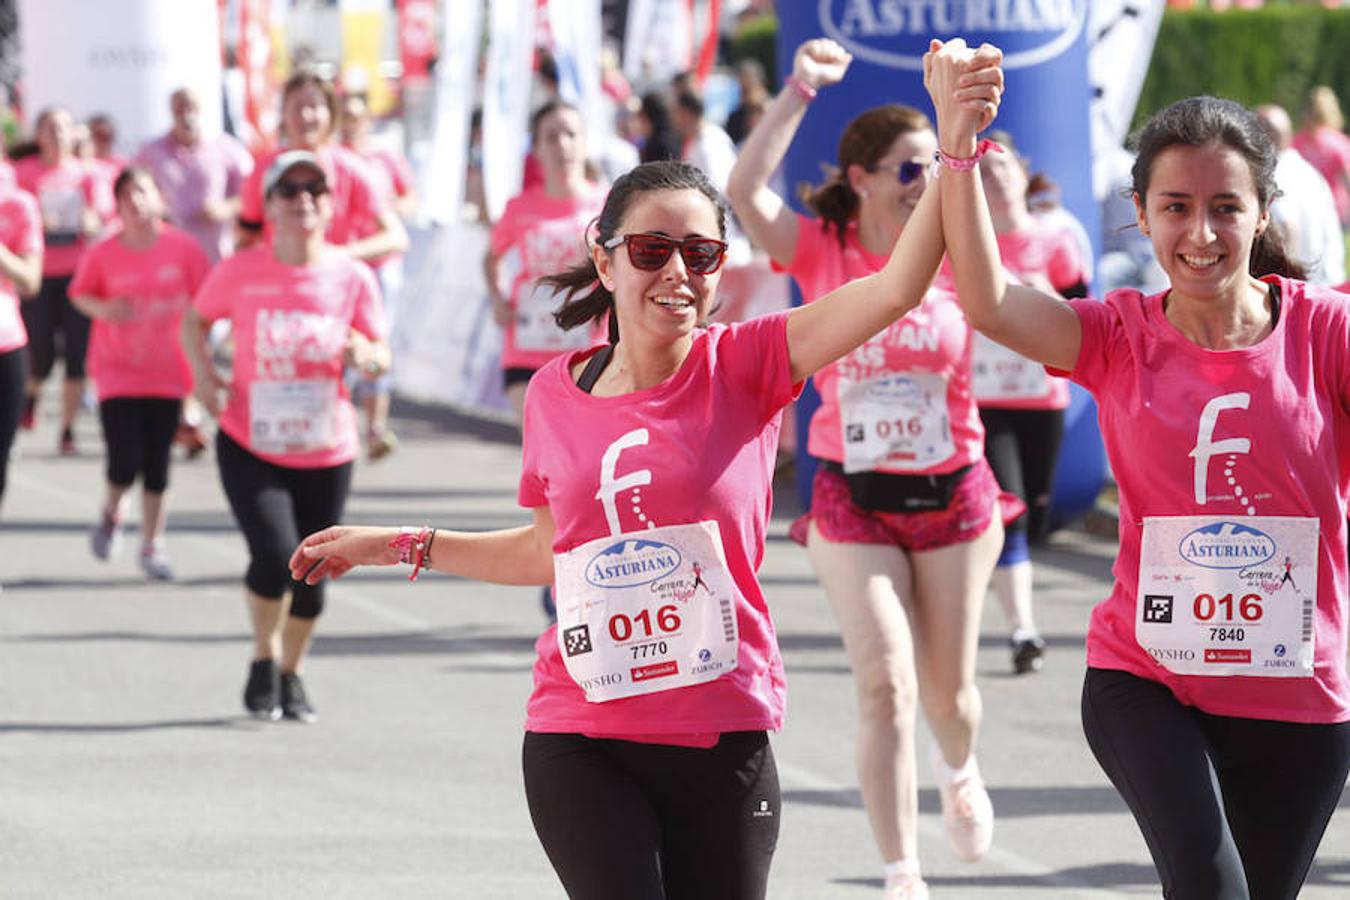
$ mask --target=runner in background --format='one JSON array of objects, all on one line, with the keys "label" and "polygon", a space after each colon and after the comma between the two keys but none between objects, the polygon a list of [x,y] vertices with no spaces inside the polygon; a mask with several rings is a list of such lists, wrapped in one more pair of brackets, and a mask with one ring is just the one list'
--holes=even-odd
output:
[{"label": "runner in background", "polygon": [[[1042,665],[1046,644],[1035,624],[1033,612],[1033,576],[1029,545],[1042,542],[1048,533],[1050,496],[1064,428],[1064,413],[1070,398],[1066,380],[1047,375],[1042,367],[977,334],[974,355],[974,388],[985,432],[985,454],[1002,489],[1025,501],[1027,511],[1005,526],[1004,544],[991,581],[1009,626],[1013,672],[1021,674],[1037,671]],[[1028,205],[1028,169],[1006,132],[993,132],[990,137],[1002,145],[1006,152],[988,154],[978,163],[1004,266],[1024,283],[1066,297],[1086,297],[1089,275],[1074,234],[1033,215]]]},{"label": "runner in background", "polygon": [[111,211],[111,196],[101,189],[100,179],[75,153],[75,123],[67,110],[54,106],[39,113],[35,128],[38,153],[18,160],[14,168],[18,186],[36,197],[43,217],[44,244],[42,284],[36,297],[21,307],[29,339],[31,374],[27,388],[23,418],[24,428],[34,426],[37,397],[56,360],[58,344],[64,365],[59,450],[63,456],[77,453],[73,427],[85,390],[85,358],[90,326],[89,319],[71,304],[67,288],[89,239],[98,235]]},{"label": "runner in background", "polygon": [[[312,582],[361,566],[405,563],[507,584],[558,584],[560,623],[540,637],[523,754],[527,798],[536,831],[569,896],[598,900],[643,898],[745,900],[764,897],[783,807],[767,732],[781,726],[785,695],[781,659],[756,569],[762,560],[781,410],[799,391],[803,379],[918,305],[942,255],[935,194],[916,213],[925,225],[900,242],[881,271],[809,306],[730,325],[703,326],[712,307],[725,251],[726,216],[717,192],[702,172],[682,162],[643,164],[614,183],[596,225],[590,260],[549,280],[569,298],[557,317],[563,326],[584,327],[609,317],[611,343],[554,359],[531,380],[525,407],[520,503],[534,511],[532,525],[480,534],[416,528],[335,527],[307,537],[291,558],[292,576]],[[998,69],[984,70],[979,106],[997,96]]]},{"label": "runner in background", "polygon": [[[982,702],[973,680],[981,606],[1002,536],[999,488],[983,456],[983,434],[971,389],[971,332],[949,291],[934,289],[920,307],[857,350],[815,374],[822,402],[810,424],[809,451],[822,462],[814,483],[810,517],[793,529],[807,544],[814,568],[835,613],[854,674],[859,714],[857,761],[862,798],[883,860],[888,900],[928,896],[918,857],[916,708],[921,701],[936,742],[932,752],[949,842],[963,860],[980,859],[992,840],[993,812],[974,754]],[[743,146],[727,189],[740,223],[753,242],[797,280],[808,308],[830,289],[879,270],[909,227],[927,187],[936,140],[926,116],[911,107],[888,105],[866,111],[849,123],[840,139],[837,174],[804,198],[817,217],[798,216],[768,185],[816,93],[842,80],[852,59],[835,41],[809,40],[796,50],[792,75]]]},{"label": "runner in background", "polygon": [[[323,586],[291,584],[286,562],[300,536],[340,520],[359,446],[355,411],[348,400],[342,372],[349,365],[374,378],[388,369],[388,352],[378,287],[369,268],[323,240],[332,215],[330,183],[318,155],[293,150],[275,157],[260,181],[273,240],[237,253],[216,266],[200,289],[183,323],[184,345],[193,368],[196,394],[205,408],[220,419],[215,450],[225,493],[250,551],[244,591],[253,629],[254,649],[243,703],[256,716],[309,722],[317,718],[299,677],[324,600]],[[231,380],[227,385],[213,367],[204,339],[212,322],[229,320],[236,340]]]},{"label": "runner in background", "polygon": [[35,294],[41,285],[42,255],[42,218],[36,202],[30,194],[19,189],[12,180],[0,179],[0,505],[3,501],[14,438],[24,410],[27,383],[30,375],[27,348],[28,338],[19,306]]},{"label": "runner in background", "polygon": [[[367,163],[383,208],[394,210],[400,220],[406,222],[415,211],[417,202],[411,166],[402,154],[392,148],[375,145],[370,136],[372,123],[367,96],[361,92],[350,92],[342,97],[340,128],[342,145],[360,157]],[[353,397],[364,409],[367,419],[367,451],[371,460],[378,460],[397,448],[397,438],[387,427],[393,378],[387,373],[374,380],[358,379],[353,385]],[[391,335],[397,323],[397,308],[404,281],[404,254],[400,251],[368,260],[380,283],[386,319]],[[368,218],[358,225],[356,233],[361,236],[377,233],[381,226],[379,219]]]},{"label": "runner in background", "polygon": [[1158,112],[1137,135],[1133,187],[1140,229],[1150,236],[1170,286],[1151,297],[1129,288],[1111,292],[1103,303],[1062,298],[1006,279],[981,183],[968,164],[986,150],[967,118],[958,119],[953,97],[964,76],[948,64],[950,43],[924,63],[938,113],[941,148],[954,161],[941,175],[944,229],[961,299],[970,321],[993,339],[1082,383],[1096,398],[1107,453],[1120,490],[1121,543],[1111,595],[1092,611],[1082,709],[1089,745],[1137,819],[1168,897],[1294,900],[1350,772],[1350,686],[1346,671],[1346,497],[1350,474],[1350,312],[1344,297],[1301,281],[1269,220],[1276,152],[1253,114],[1237,103],[1206,97],[1184,99]]},{"label": "runner in background", "polygon": [[163,222],[164,204],[151,173],[133,165],[122,170],[113,185],[120,230],[89,248],[80,262],[70,288],[73,304],[93,320],[88,366],[96,385],[107,457],[105,498],[90,540],[93,554],[104,561],[118,556],[127,495],[138,476],[142,483],[140,567],[151,580],[170,580],[174,576],[165,544],[170,449],[180,421],[183,400],[192,390],[192,375],[180,342],[171,338],[181,332],[182,318],[211,264],[193,237]]}]

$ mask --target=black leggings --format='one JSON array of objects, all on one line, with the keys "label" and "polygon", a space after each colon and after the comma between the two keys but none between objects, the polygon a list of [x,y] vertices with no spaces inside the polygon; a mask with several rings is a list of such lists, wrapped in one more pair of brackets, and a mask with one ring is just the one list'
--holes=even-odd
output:
[{"label": "black leggings", "polygon": [[724,733],[715,748],[701,749],[587,738],[581,735],[526,732],[523,750],[526,795],[535,830],[571,900],[759,900],[765,896],[769,869],[779,830],[781,799],[775,761],[765,732]]},{"label": "black leggings", "polygon": [[85,362],[90,330],[90,319],[73,306],[69,298],[68,292],[72,276],[44,276],[37,296],[21,304],[22,317],[29,336],[32,376],[39,381],[46,380],[54,365],[57,347],[56,334],[60,332],[66,379],[71,381],[85,377]]},{"label": "black leggings", "polygon": [[109,483],[119,487],[129,487],[139,474],[145,491],[152,493],[162,493],[167,489],[171,447],[181,413],[182,401],[175,398],[145,397],[116,397],[99,401],[99,411],[107,454],[106,476]]},{"label": "black leggings", "polygon": [[1350,724],[1304,724],[1211,715],[1181,704],[1166,686],[1122,671],[1088,668],[1082,696],[1083,725],[1093,753],[1133,813],[1150,850],[1166,897],[1194,900],[1295,900],[1350,771]]},{"label": "black leggings", "polygon": [[26,348],[21,347],[0,354],[0,499],[3,499],[7,482],[7,471],[14,438],[21,420],[26,384],[29,373]]},{"label": "black leggings", "polygon": [[985,455],[1001,488],[1016,495],[1027,504],[1028,512],[1005,526],[1005,534],[1025,529],[1029,542],[1042,542],[1047,535],[1050,494],[1064,429],[1064,410],[1012,409],[980,407],[979,411],[985,430]]},{"label": "black leggings", "polygon": [[216,450],[222,484],[235,518],[248,544],[251,559],[244,581],[249,591],[266,599],[280,600],[289,589],[292,596],[290,616],[303,619],[318,618],[324,606],[324,583],[308,585],[290,580],[289,559],[302,537],[339,522],[351,483],[352,466],[350,462],[332,467],[309,469],[283,467],[258,458],[222,431],[217,434]]}]

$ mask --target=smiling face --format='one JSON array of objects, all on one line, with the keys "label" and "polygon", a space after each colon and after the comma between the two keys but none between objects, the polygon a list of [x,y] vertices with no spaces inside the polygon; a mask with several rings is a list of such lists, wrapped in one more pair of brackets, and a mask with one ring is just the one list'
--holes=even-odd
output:
[{"label": "smiling face", "polygon": [[[596,246],[593,257],[601,282],[613,295],[620,334],[626,339],[641,338],[666,343],[686,338],[699,323],[708,318],[721,270],[704,276],[690,272],[676,250],[659,270],[645,271],[633,265],[625,245],[621,245],[611,250]],[[650,191],[634,197],[626,214],[615,233],[615,237],[637,233],[654,233],[677,239],[696,237],[721,239],[717,210],[710,199],[697,189]]]},{"label": "smiling face", "polygon": [[[331,215],[331,201],[323,171],[308,165],[294,165],[283,174],[267,197],[265,210],[268,219],[272,222],[278,236],[306,238],[323,232]],[[294,196],[284,196],[294,189]]]},{"label": "smiling face", "polygon": [[51,157],[63,156],[73,152],[76,137],[74,120],[67,110],[59,108],[55,108],[48,111],[37,124],[35,138],[44,155]]},{"label": "smiling face", "polygon": [[[930,166],[937,148],[937,138],[930,129],[903,132],[898,136],[870,171],[859,165],[850,166],[850,179],[854,190],[861,198],[859,216],[876,218],[898,234],[912,214],[929,180]],[[901,165],[908,162],[918,164],[918,174],[908,184],[901,184],[898,175]]]},{"label": "smiling face", "polygon": [[327,97],[321,89],[313,84],[303,84],[285,96],[282,113],[282,124],[290,149],[315,150],[328,139],[333,127],[332,114]]},{"label": "smiling face", "polygon": [[1250,281],[1249,264],[1253,242],[1269,225],[1269,213],[1261,208],[1251,167],[1241,154],[1225,144],[1216,142],[1198,146],[1176,144],[1161,151],[1150,166],[1147,195],[1142,201],[1135,195],[1139,226],[1151,239],[1156,257],[1169,276],[1173,292],[1192,299],[1204,300],[1239,297]]}]

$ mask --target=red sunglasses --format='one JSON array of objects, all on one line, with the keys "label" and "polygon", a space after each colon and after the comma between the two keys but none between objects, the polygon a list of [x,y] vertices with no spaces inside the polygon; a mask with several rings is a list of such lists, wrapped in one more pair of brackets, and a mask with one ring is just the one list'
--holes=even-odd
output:
[{"label": "red sunglasses", "polygon": [[607,249],[613,250],[622,244],[626,244],[630,261],[635,268],[645,271],[655,271],[664,267],[677,247],[686,267],[692,274],[707,275],[715,272],[722,266],[728,246],[724,241],[701,237],[692,237],[679,240],[658,234],[646,233],[635,233],[611,238],[602,245]]}]

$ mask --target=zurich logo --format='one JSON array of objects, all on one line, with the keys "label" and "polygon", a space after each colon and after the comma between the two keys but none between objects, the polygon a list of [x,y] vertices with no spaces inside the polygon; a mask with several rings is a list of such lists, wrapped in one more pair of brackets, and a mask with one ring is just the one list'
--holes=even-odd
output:
[{"label": "zurich logo", "polygon": [[708,662],[711,658],[711,651],[705,648],[698,651],[698,659],[702,662]]},{"label": "zurich logo", "polygon": [[1277,549],[1274,539],[1258,529],[1235,522],[1219,521],[1193,530],[1181,539],[1178,550],[1182,558],[1195,565],[1213,569],[1238,569],[1261,564],[1273,558]]},{"label": "zurich logo", "polygon": [[1273,649],[1274,655],[1278,658],[1283,658],[1287,652],[1287,647],[1281,643],[1275,645]]},{"label": "zurich logo", "polygon": [[594,586],[611,589],[631,587],[649,583],[677,571],[682,559],[679,549],[663,542],[640,539],[627,539],[614,544],[597,554],[585,565],[585,579]]},{"label": "zurich logo", "polygon": [[1088,0],[819,0],[818,15],[823,33],[845,46],[853,55],[875,64],[907,70],[922,71],[922,59],[932,36],[962,35],[972,46],[988,40],[1004,50],[1003,67],[1008,70],[1039,65],[1060,55],[1076,41],[1087,22]]}]

